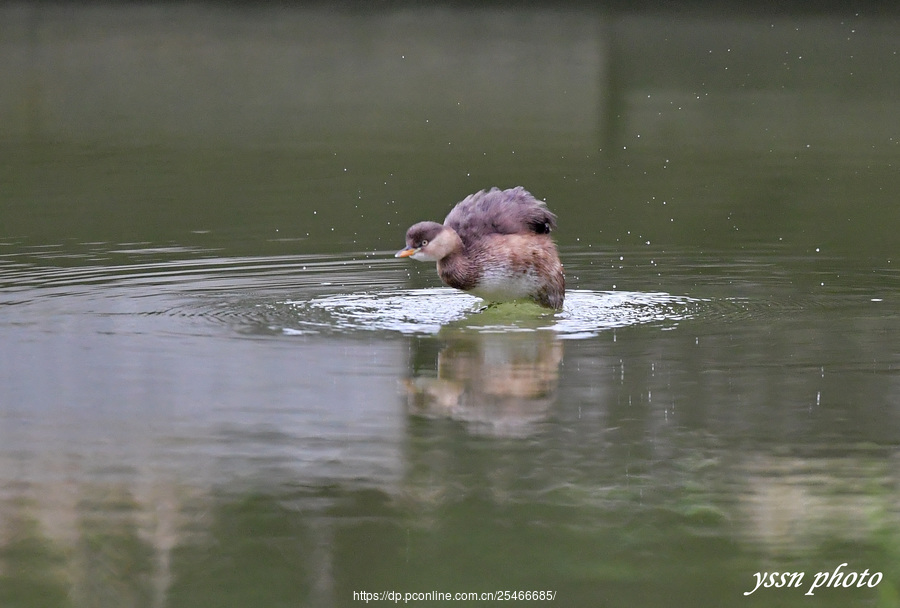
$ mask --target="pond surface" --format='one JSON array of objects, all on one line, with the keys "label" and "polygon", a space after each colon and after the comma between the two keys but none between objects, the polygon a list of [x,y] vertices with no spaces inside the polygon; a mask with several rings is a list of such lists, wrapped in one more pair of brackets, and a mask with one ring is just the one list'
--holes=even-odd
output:
[{"label": "pond surface", "polygon": [[[0,606],[364,606],[367,593],[551,592],[560,606],[896,606],[900,600],[900,204],[900,20],[862,14],[758,17],[619,15],[584,10],[406,9],[372,13],[269,6],[5,4],[0,11],[0,272]],[[432,265],[393,258],[410,223],[443,217],[456,201],[481,188],[522,184],[560,216],[557,237],[569,284],[565,308],[557,314],[511,305],[479,311],[479,299],[441,286]]]}]

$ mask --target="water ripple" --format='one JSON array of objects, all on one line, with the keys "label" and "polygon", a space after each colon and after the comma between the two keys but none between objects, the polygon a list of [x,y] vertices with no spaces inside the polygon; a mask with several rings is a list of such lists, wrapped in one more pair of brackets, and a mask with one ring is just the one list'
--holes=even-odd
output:
[{"label": "water ripple", "polygon": [[180,252],[169,252],[175,259],[148,261],[139,258],[117,265],[83,264],[68,267],[34,264],[6,258],[0,266],[0,302],[15,310],[16,324],[44,324],[47,311],[108,317],[126,315],[172,323],[165,331],[205,332],[204,327],[226,328],[244,335],[346,334],[368,332],[404,334],[434,334],[449,326],[481,332],[550,331],[565,339],[587,338],[611,329],[656,323],[667,328],[700,315],[719,318],[744,317],[754,306],[736,301],[708,300],[661,292],[568,290],[564,309],[554,313],[530,304],[510,304],[483,308],[482,300],[449,288],[408,289],[409,267],[373,252],[341,257],[323,256],[219,257],[177,259]]}]

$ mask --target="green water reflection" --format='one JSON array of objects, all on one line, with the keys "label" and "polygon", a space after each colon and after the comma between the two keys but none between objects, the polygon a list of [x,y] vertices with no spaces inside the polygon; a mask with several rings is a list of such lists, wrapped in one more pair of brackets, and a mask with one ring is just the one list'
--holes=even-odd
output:
[{"label": "green water reflection", "polygon": [[[400,9],[375,12],[270,6],[10,4],[0,7],[0,450],[0,606],[361,606],[353,592],[470,592],[552,590],[561,606],[900,606],[898,456],[900,191],[900,21],[864,13],[805,16],[622,15],[590,9]],[[488,317],[457,319],[436,331],[379,313],[378,307],[419,296],[419,308],[438,283],[433,268],[392,259],[409,223],[443,217],[454,202],[479,188],[517,184],[528,187],[560,216],[559,244],[576,306],[632,292],[633,320],[560,330],[579,315],[516,322]],[[847,562],[846,571],[882,573],[877,587],[809,589],[815,575]],[[802,588],[754,588],[754,572],[804,572]]]}]

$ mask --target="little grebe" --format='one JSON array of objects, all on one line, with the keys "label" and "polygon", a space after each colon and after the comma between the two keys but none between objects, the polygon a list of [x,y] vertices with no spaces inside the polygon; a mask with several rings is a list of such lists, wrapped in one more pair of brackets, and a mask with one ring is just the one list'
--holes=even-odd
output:
[{"label": "little grebe", "polygon": [[491,189],[478,192],[467,197],[453,208],[442,224],[426,220],[415,224],[406,233],[406,248],[396,253],[394,257],[411,257],[416,260],[437,262],[437,273],[446,285],[472,293],[489,301],[502,301],[529,299],[544,307],[558,310],[563,306],[565,287],[564,275],[556,247],[549,234],[556,226],[556,216],[521,186],[507,190]]}]

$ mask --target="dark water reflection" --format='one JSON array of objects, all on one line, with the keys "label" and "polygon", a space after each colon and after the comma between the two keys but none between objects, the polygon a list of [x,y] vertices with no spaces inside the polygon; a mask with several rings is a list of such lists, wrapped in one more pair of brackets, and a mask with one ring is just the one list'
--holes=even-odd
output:
[{"label": "dark water reflection", "polygon": [[[857,15],[761,18],[619,16],[584,10],[397,10],[374,14],[278,7],[6,5],[0,8],[0,156],[0,606],[350,606],[357,592],[552,590],[563,606],[899,605],[898,458],[900,377],[897,207],[900,77],[897,20]],[[475,313],[476,299],[438,287],[433,268],[393,259],[408,223],[443,216],[454,201],[483,186],[523,183],[560,215],[559,241],[570,287],[565,310],[552,314],[514,307]],[[847,562],[846,571],[882,573],[877,587],[809,589],[815,575]],[[802,588],[754,588],[755,572],[805,572]]]}]

